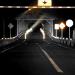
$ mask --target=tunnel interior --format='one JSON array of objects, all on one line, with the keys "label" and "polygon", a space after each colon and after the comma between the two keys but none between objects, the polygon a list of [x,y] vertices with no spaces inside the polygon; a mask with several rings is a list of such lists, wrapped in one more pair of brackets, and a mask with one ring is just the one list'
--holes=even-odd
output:
[{"label": "tunnel interior", "polygon": [[33,31],[33,33],[37,33],[40,32],[40,28],[43,28],[41,24],[39,24]]},{"label": "tunnel interior", "polygon": [[[27,40],[31,40],[36,41],[44,39],[43,38],[41,31],[40,33],[40,28],[44,28],[43,27],[41,23],[36,27],[35,28],[29,35],[28,33]],[[29,28],[33,25],[31,25],[27,27],[29,27]],[[33,24],[32,22],[31,24]]]}]

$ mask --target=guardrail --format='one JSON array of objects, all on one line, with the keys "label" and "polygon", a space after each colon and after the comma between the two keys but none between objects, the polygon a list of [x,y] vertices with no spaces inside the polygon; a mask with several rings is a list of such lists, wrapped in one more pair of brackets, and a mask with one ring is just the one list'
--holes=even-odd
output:
[{"label": "guardrail", "polygon": [[71,38],[71,39],[66,38],[62,38],[53,36],[52,38],[54,41],[67,46],[71,47],[75,47],[75,40]]},{"label": "guardrail", "polygon": [[2,47],[10,44],[15,42],[16,41],[17,41],[22,38],[20,37],[24,34],[22,33],[21,33],[17,36],[9,38],[5,38],[5,37],[0,39],[0,47]]}]

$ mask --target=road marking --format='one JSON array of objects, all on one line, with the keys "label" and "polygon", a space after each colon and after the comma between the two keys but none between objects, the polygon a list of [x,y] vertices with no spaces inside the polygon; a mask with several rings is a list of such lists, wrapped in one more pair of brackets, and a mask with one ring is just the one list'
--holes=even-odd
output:
[{"label": "road marking", "polygon": [[0,52],[3,53],[7,51],[16,47],[15,45],[14,47],[8,48]]},{"label": "road marking", "polygon": [[[20,44],[22,43],[18,44],[12,47],[6,49],[2,51],[1,52],[0,54],[12,49],[20,45],[22,45]],[[25,42],[25,41],[26,40],[22,41]]]},{"label": "road marking", "polygon": [[37,44],[45,55],[48,59],[57,72],[62,73],[63,73],[63,72],[53,60],[43,48],[38,44]]},{"label": "road marking", "polygon": [[0,52],[3,53],[16,47],[20,45],[21,44],[18,44],[14,46],[6,49]]}]

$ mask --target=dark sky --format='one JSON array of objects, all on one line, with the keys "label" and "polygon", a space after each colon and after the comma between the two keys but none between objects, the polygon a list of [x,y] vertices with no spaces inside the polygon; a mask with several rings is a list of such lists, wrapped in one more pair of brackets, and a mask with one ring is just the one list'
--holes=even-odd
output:
[{"label": "dark sky", "polygon": [[[0,0],[0,5],[15,5],[24,6],[33,5],[37,5],[37,1],[39,0]],[[52,4],[55,6],[75,6],[75,0],[52,0]]]},{"label": "dark sky", "polygon": [[15,34],[16,36],[16,26],[17,22],[16,21],[16,17],[20,15],[22,13],[28,9],[19,9],[11,8],[13,9],[9,8],[3,8],[1,9],[0,10],[0,37],[4,36],[3,35],[3,23],[5,26],[5,31],[6,37],[9,37],[9,31],[8,24],[11,23],[15,26],[14,27],[12,30],[13,37]]}]

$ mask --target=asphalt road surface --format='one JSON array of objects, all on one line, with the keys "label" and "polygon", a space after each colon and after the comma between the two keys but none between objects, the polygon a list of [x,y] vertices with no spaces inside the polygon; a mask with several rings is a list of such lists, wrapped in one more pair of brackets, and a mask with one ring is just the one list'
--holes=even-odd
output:
[{"label": "asphalt road surface", "polygon": [[19,75],[17,74],[22,75],[75,75],[75,50],[67,48],[61,45],[54,42],[50,39],[51,40],[47,39],[49,40],[34,40],[30,39],[32,40],[22,42],[21,44],[11,48],[7,49],[6,49],[3,51],[1,51],[0,56],[0,75]]}]

